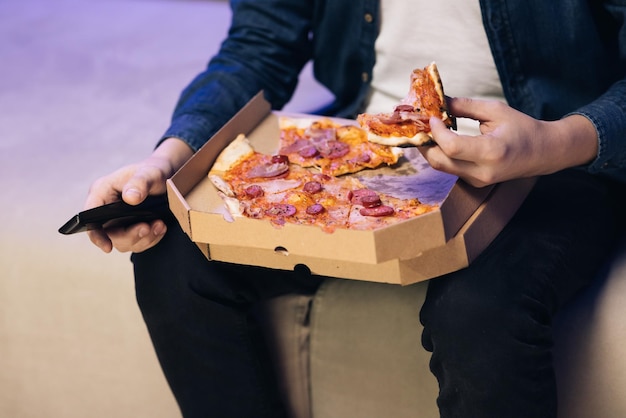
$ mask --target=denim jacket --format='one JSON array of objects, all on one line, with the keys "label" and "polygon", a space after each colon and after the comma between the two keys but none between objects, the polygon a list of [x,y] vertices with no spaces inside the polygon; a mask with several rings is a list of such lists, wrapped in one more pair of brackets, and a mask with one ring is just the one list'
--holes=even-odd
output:
[{"label": "denim jacket", "polygon": [[[210,60],[208,67],[185,88],[174,111],[171,125],[163,137],[179,137],[196,150],[249,100],[261,90],[274,109],[280,109],[289,101],[296,87],[300,71],[309,60],[313,60],[314,76],[336,99],[318,113],[351,118],[361,111],[368,91],[375,59],[374,45],[378,33],[380,14],[378,0],[231,0],[233,18],[229,33],[218,54]],[[592,173],[601,173],[626,181],[626,0],[480,0],[484,26],[508,104],[537,119],[552,120],[574,113],[585,115],[595,125],[599,138],[599,151],[596,159],[585,168]],[[433,43],[440,34],[433,34]]]}]

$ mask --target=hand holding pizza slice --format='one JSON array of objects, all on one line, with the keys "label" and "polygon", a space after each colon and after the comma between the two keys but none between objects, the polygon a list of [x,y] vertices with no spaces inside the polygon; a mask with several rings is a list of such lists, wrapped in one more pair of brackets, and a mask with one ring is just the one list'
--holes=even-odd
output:
[{"label": "hand holding pizza slice", "polygon": [[367,132],[368,141],[375,143],[390,146],[417,146],[429,144],[433,142],[429,121],[432,116],[440,118],[448,128],[456,129],[455,118],[449,115],[442,83],[436,64],[434,62],[424,68],[413,70],[410,80],[410,86],[408,94],[395,108],[391,113],[370,114],[366,113],[358,115],[357,120],[362,128]]}]

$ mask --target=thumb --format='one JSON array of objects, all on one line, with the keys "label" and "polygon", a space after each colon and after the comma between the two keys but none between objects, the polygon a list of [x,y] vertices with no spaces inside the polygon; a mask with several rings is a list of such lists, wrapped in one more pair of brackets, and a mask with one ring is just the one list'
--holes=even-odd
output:
[{"label": "thumb", "polygon": [[159,167],[150,165],[145,165],[138,168],[128,180],[122,189],[122,199],[127,203],[134,205],[142,202],[149,194],[160,194],[165,193],[166,189],[165,182],[165,174]]},{"label": "thumb", "polygon": [[436,117],[432,117],[429,119],[429,123],[434,141],[440,146],[445,143],[457,135],[447,127],[442,120]]},{"label": "thumb", "polygon": [[149,183],[145,177],[140,175],[136,174],[130,178],[124,186],[122,190],[122,200],[129,204],[134,205],[141,203],[149,194]]},{"label": "thumb", "polygon": [[502,111],[504,103],[497,100],[476,99],[464,97],[457,97],[448,99],[448,108],[451,114],[457,117],[472,119],[478,121],[483,121],[492,120],[500,115]]},{"label": "thumb", "polygon": [[140,203],[147,197],[148,193],[139,189],[131,184],[127,184],[122,192],[122,200],[131,205],[136,205]]}]

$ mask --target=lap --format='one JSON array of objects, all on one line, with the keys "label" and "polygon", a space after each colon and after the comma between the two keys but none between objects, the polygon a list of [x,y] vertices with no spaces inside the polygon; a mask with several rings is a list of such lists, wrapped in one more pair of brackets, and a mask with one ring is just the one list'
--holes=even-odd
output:
[{"label": "lap", "polygon": [[[572,170],[541,178],[515,216],[492,243],[470,267],[430,281],[427,297],[422,313],[423,321],[429,321],[431,315],[441,321],[449,315],[453,323],[470,322],[473,315],[482,314],[496,320],[506,321],[506,316],[516,310],[542,309],[542,314],[551,316],[578,291],[592,281],[612,250],[619,232],[611,184],[580,171]],[[528,301],[535,301],[540,305],[534,306]]]}]

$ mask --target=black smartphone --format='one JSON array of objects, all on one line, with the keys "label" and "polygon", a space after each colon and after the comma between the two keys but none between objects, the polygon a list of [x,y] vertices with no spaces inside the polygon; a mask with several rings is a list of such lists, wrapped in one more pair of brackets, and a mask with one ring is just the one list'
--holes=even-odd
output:
[{"label": "black smartphone", "polygon": [[67,235],[95,229],[99,229],[128,226],[140,222],[147,222],[158,219],[168,221],[174,217],[168,207],[167,196],[164,194],[155,196],[148,196],[144,201],[137,205],[130,205],[120,200],[112,203],[83,211],[74,216],[63,225],[58,231],[62,234]]}]

